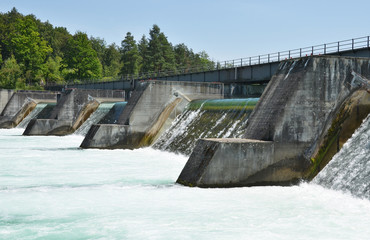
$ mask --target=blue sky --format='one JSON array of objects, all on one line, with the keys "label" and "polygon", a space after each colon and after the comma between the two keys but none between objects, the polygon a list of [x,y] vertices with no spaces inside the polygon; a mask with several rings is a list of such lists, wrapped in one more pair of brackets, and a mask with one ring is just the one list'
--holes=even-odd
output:
[{"label": "blue sky", "polygon": [[370,35],[369,25],[370,21],[370,0],[354,0],[350,1],[336,0],[203,0],[188,0],[184,1],[172,0],[71,0],[0,0],[0,12],[8,12],[14,6],[23,14],[33,14],[43,21],[48,21],[55,26],[65,26],[73,35],[77,30],[85,32],[91,36],[104,38],[108,44],[115,42],[118,46],[128,31],[132,32],[136,40],[140,39],[143,34],[147,35],[153,24],[157,24],[173,44],[184,43],[196,52],[205,50],[213,60],[218,61],[228,60],[281,51]]}]

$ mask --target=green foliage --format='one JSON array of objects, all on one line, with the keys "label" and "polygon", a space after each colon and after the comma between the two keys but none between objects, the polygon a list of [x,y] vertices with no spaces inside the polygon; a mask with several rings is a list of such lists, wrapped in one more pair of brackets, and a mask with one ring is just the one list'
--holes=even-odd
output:
[{"label": "green foliage", "polygon": [[69,39],[67,50],[65,56],[63,60],[63,64],[65,64],[65,68],[70,70],[65,78],[69,80],[76,79],[97,79],[102,77],[102,66],[97,56],[96,51],[92,47],[92,45],[88,38],[86,34],[81,32],[77,32],[73,37],[74,38]]},{"label": "green foliage", "polygon": [[176,68],[181,71],[186,73],[187,72],[196,67],[197,68],[201,71],[214,69],[214,62],[210,60],[208,54],[204,51],[203,51],[199,53],[194,53],[192,49],[188,49],[188,47],[184,44],[179,44],[174,47],[174,48],[176,63]]},{"label": "green foliage", "polygon": [[121,53],[122,55],[121,60],[122,64],[121,73],[122,75],[129,74],[137,74],[139,70],[139,65],[140,57],[138,47],[136,44],[136,42],[130,32],[127,32],[125,39],[122,41],[121,46]]},{"label": "green foliage", "polygon": [[96,51],[98,57],[101,63],[103,62],[104,54],[105,56],[106,43],[104,39],[98,38],[90,37],[90,40],[92,48]]},{"label": "green foliage", "polygon": [[45,62],[47,55],[51,53],[52,49],[48,46],[46,41],[41,38],[34,21],[31,17],[25,17],[25,18],[17,20],[15,24],[15,31],[11,35],[11,40],[10,44],[16,59],[18,63],[22,64],[24,68],[23,71],[26,72],[26,77],[29,83],[39,83],[39,70],[41,69],[41,65]]},{"label": "green foliage", "polygon": [[105,50],[102,65],[103,63],[103,76],[106,77],[113,77],[111,78],[117,77],[120,71],[122,65],[120,61],[121,56],[120,55],[119,49],[117,45],[113,43],[114,44],[109,45]]},{"label": "green foliage", "polygon": [[141,57],[140,70],[140,72],[146,72],[150,71],[149,57],[149,53],[148,49],[149,47],[149,43],[145,35],[144,34],[138,44],[138,50]]},{"label": "green foliage", "polygon": [[67,50],[69,40],[72,38],[72,35],[68,32],[66,28],[60,27],[56,27],[54,30],[54,39],[50,42],[51,46],[53,49],[53,57],[54,57],[58,56],[62,58],[64,57],[64,54]]},{"label": "green foliage", "polygon": [[150,37],[148,46],[149,58],[149,70],[156,72],[170,70],[174,70],[176,66],[175,65],[175,59],[173,50],[172,46],[168,41],[166,36],[162,33],[157,25],[153,25],[153,27],[149,33]]},{"label": "green foliage", "polygon": [[205,52],[195,53],[184,44],[173,46],[157,25],[153,25],[148,38],[144,35],[137,44],[131,32],[127,33],[119,48],[115,43],[107,45],[104,39],[92,37],[88,38],[85,33],[77,32],[72,36],[65,27],[54,27],[50,22],[42,22],[33,15],[22,16],[14,7],[9,13],[0,13],[0,87],[5,88],[30,89],[40,89],[46,84],[64,84],[71,81],[78,82],[85,80],[98,80],[117,79],[121,75],[126,75],[150,72],[152,73],[170,71],[177,73],[189,71],[196,66],[201,65],[201,70],[210,69],[214,66],[214,62],[210,61],[208,56]]},{"label": "green foliage", "polygon": [[22,73],[21,68],[18,64],[14,56],[11,56],[10,58],[5,61],[3,66],[0,71],[0,88],[11,89],[15,89],[17,84],[17,82],[22,82],[21,75]]},{"label": "green foliage", "polygon": [[[167,39],[164,33],[162,33],[157,25],[153,25],[153,26],[149,33],[149,40],[144,34],[138,44],[136,45],[133,37],[129,31],[122,43],[121,49],[123,66],[120,74],[131,74],[139,72],[141,73],[152,72],[154,73],[159,72],[171,71],[174,73],[180,73],[187,72],[196,67],[201,71],[214,69],[214,62],[210,60],[208,54],[203,51],[199,53],[195,53],[184,44],[179,44],[173,47],[171,43]],[[136,56],[138,52],[139,57]]]},{"label": "green foliage", "polygon": [[0,35],[1,53],[4,60],[10,58],[13,54],[11,42],[11,35],[14,33],[15,29],[15,25],[16,21],[22,17],[23,17],[14,7],[11,11],[6,14],[0,14]]},{"label": "green foliage", "polygon": [[61,70],[61,64],[62,58],[58,56],[54,58],[53,57],[49,57],[45,64],[42,66],[42,70],[45,80],[46,84],[52,83],[63,84],[63,78]]}]

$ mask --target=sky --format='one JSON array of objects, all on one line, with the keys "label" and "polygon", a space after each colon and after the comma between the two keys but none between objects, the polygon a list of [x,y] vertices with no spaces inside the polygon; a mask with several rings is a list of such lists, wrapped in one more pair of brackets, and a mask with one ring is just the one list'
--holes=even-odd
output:
[{"label": "sky", "polygon": [[131,32],[138,42],[143,35],[148,36],[153,24],[157,24],[173,45],[184,43],[195,52],[206,51],[213,61],[222,61],[236,59],[294,49],[366,36],[370,35],[369,25],[370,21],[370,0],[364,0],[248,0],[133,0],[129,1],[123,0],[0,0],[0,12],[5,13],[9,11],[14,7],[24,15],[33,14],[43,22],[48,21],[54,26],[66,27],[71,34],[81,30],[91,36],[102,38],[109,44],[115,42],[119,47],[127,32]]}]

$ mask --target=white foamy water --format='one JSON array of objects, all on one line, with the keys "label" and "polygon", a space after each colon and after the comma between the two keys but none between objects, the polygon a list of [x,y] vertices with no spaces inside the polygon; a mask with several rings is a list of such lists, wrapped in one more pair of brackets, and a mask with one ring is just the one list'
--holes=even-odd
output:
[{"label": "white foamy water", "polygon": [[101,103],[97,109],[91,115],[76,131],[75,134],[85,136],[93,124],[97,124],[111,109],[114,105],[115,104],[114,102],[112,103],[108,102],[110,103]]},{"label": "white foamy water", "polygon": [[370,200],[370,113],[358,129],[355,132],[349,140],[344,144],[342,148],[333,158],[329,163],[315,178],[313,182],[332,189],[348,192],[356,196],[366,198]]},{"label": "white foamy water", "polygon": [[26,128],[28,124],[32,119],[37,117],[37,115],[48,105],[45,103],[41,103],[37,104],[34,110],[29,114],[19,123],[17,127],[20,128]]},{"label": "white foamy water", "polygon": [[291,187],[265,187],[218,189],[209,189],[189,188],[174,184],[187,159],[183,156],[151,149],[129,150],[82,150],[78,148],[84,137],[74,135],[63,137],[21,136],[23,129],[0,130],[0,239],[221,239],[367,239],[370,235],[370,202],[314,185],[307,184]]}]

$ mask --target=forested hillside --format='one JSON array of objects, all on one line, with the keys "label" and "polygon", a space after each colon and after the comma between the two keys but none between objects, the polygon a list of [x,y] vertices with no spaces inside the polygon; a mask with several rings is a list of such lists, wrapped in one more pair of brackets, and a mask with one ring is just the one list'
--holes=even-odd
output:
[{"label": "forested hillside", "polygon": [[135,40],[131,33],[127,32],[119,47],[115,43],[108,45],[103,38],[89,36],[85,33],[79,31],[73,34],[69,33],[65,27],[54,27],[50,22],[42,22],[33,15],[23,15],[14,8],[9,12],[0,14],[0,88],[17,89],[41,89],[47,84],[61,84],[74,81],[100,81],[119,78],[131,74],[150,72],[187,70],[194,66],[201,66],[211,69],[214,65],[205,51],[195,53],[184,44],[172,45],[157,25],[153,25],[149,32],[149,37],[143,35],[139,41]]}]

